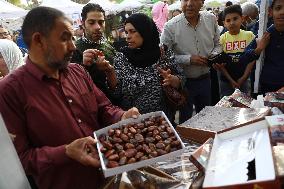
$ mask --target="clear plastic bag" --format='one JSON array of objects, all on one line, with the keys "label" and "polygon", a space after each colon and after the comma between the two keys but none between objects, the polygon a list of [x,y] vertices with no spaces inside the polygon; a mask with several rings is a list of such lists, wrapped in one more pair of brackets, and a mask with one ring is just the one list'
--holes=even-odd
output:
[{"label": "clear plastic bag", "polygon": [[186,148],[184,153],[180,156],[173,158],[168,159],[167,161],[159,162],[151,166],[154,167],[146,167],[131,171],[127,172],[114,176],[103,189],[165,189],[188,189],[191,185],[194,180],[198,177],[199,173],[198,169],[189,161],[189,156],[201,145],[191,142],[187,141],[184,143]]}]

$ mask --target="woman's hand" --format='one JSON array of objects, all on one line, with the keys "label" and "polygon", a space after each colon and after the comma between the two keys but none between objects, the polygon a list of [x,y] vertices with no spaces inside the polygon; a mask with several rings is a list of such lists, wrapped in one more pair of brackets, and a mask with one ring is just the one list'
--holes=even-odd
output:
[{"label": "woman's hand", "polygon": [[159,68],[158,69],[160,73],[163,78],[163,82],[162,85],[165,86],[171,86],[175,88],[179,88],[180,87],[180,83],[181,83],[179,78],[176,76],[171,74],[171,70],[169,69],[166,70]]},{"label": "woman's hand", "polygon": [[170,74],[163,80],[163,86],[170,86],[175,88],[179,88],[181,83],[180,79],[178,79],[180,78],[174,75]]}]

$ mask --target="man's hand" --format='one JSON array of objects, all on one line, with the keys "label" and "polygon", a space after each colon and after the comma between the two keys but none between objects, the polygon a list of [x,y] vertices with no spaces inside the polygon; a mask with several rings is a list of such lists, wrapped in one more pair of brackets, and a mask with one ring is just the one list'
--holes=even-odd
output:
[{"label": "man's hand", "polygon": [[139,110],[135,107],[132,108],[127,111],[122,115],[121,120],[127,119],[130,118],[136,118],[140,115]]},{"label": "man's hand", "polygon": [[257,40],[257,48],[255,49],[255,53],[259,55],[261,54],[261,53],[266,47],[269,43],[270,41],[270,33],[266,32],[265,32],[262,37],[261,39]]},{"label": "man's hand", "polygon": [[106,72],[110,72],[109,71],[114,69],[114,67],[108,62],[110,61],[105,60],[105,57],[103,56],[99,56],[96,61],[96,66],[98,69],[98,70]]},{"label": "man's hand", "polygon": [[97,150],[95,146],[95,145],[97,141],[93,138],[89,136],[90,137],[81,138],[76,140],[69,144],[65,146],[66,150],[66,155],[71,158],[77,161],[86,166],[89,166],[100,167],[100,162]]},{"label": "man's hand", "polygon": [[93,60],[100,55],[103,55],[102,52],[96,49],[88,49],[84,51],[83,54],[83,65],[89,66],[93,64]]},{"label": "man's hand", "polygon": [[190,63],[194,65],[204,66],[208,66],[207,61],[208,63],[208,59],[205,57],[197,55],[192,55],[190,58]]},{"label": "man's hand", "polygon": [[114,68],[113,67],[113,66],[109,64],[109,61],[105,60],[105,55],[104,57],[103,52],[96,49],[88,49],[83,52],[83,65],[89,66],[93,64],[95,62],[92,60],[96,59],[95,63],[98,69],[98,70],[103,71],[108,71]]}]

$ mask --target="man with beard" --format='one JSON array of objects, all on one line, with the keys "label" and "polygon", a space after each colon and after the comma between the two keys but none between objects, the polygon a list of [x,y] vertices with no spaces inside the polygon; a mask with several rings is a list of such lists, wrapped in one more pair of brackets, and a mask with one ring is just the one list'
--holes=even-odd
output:
[{"label": "man with beard", "polygon": [[0,82],[0,110],[9,132],[16,136],[14,144],[26,173],[34,178],[39,188],[44,189],[50,188],[57,189],[99,188],[103,180],[99,171],[100,163],[95,146],[96,142],[92,137],[94,131],[123,119],[139,115],[137,108],[132,108],[126,112],[111,104],[104,94],[96,87],[83,67],[77,64],[69,64],[75,47],[72,40],[73,36],[72,23],[61,11],[46,7],[39,7],[31,10],[26,16],[22,28],[23,38],[29,49],[29,54],[26,60],[26,64],[11,73]]},{"label": "man with beard", "polygon": [[[112,77],[114,74],[114,70],[112,66],[113,58],[116,52],[109,42],[105,39],[104,35],[105,25],[105,12],[100,5],[91,3],[89,3],[83,7],[81,15],[83,23],[84,35],[79,39],[75,42],[76,46],[76,50],[73,55],[72,62],[83,64],[83,54],[86,50],[92,60],[89,61],[95,61],[94,65],[91,63],[85,66],[92,78],[94,82],[106,95],[110,99],[112,103],[118,105],[118,102],[110,90],[113,86],[111,84]],[[101,54],[97,59],[95,54],[93,49],[101,50]]]},{"label": "man with beard", "polygon": [[219,42],[219,32],[216,17],[212,14],[205,11],[199,12],[204,3],[204,0],[181,0],[181,5],[183,13],[173,18],[165,24],[164,30],[161,36],[161,43],[172,49],[175,54],[176,62],[181,65],[187,78],[185,87],[189,92],[187,105],[180,110],[180,123],[182,123],[192,116],[193,108],[193,103],[197,113],[206,106],[210,105],[211,95],[210,74],[208,64],[208,57],[215,55],[223,51]]}]

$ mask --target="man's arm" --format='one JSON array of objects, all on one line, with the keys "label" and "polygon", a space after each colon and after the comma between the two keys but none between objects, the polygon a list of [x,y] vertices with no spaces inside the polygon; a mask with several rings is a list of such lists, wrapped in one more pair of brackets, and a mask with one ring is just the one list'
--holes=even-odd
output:
[{"label": "man's arm", "polygon": [[175,58],[177,63],[183,64],[190,65],[191,54],[184,55],[180,55],[176,54],[174,47],[175,43],[175,40],[174,42],[173,37],[174,33],[172,32],[170,27],[168,23],[167,22],[162,33],[161,38],[161,44],[162,44],[166,46],[172,50],[175,54]]},{"label": "man's arm", "polygon": [[[28,122],[25,117],[24,105],[15,89],[11,87],[7,87],[1,91],[0,100],[0,110],[3,118],[5,122],[7,128],[9,132],[16,136],[14,143],[15,147],[17,151],[23,166],[27,174],[40,174],[48,170],[60,165],[68,163],[72,161],[65,153],[65,145],[54,147],[45,146],[43,147],[36,147],[36,145],[31,143],[31,139],[29,137],[27,133],[27,126]],[[20,87],[19,85],[15,87]]]},{"label": "man's arm", "polygon": [[[2,89],[0,93],[0,110],[6,126],[9,132],[10,133],[16,136],[14,140],[14,144],[22,164],[25,170],[26,174],[31,175],[38,175],[50,170],[51,169],[58,169],[63,165],[71,163],[75,160],[85,165],[90,165],[95,167],[99,167],[100,163],[97,155],[97,151],[93,147],[97,142],[89,137],[82,138],[74,141],[69,144],[65,144],[58,146],[46,146],[38,147],[38,144],[32,143],[33,139],[29,138],[27,131],[27,126],[28,122],[25,116],[25,105],[22,94],[19,94],[20,89],[20,85],[14,85],[14,87],[8,86],[3,91],[3,87],[0,87]],[[13,81],[10,82],[14,83]]]},{"label": "man's arm", "polygon": [[222,45],[220,43],[220,32],[218,28],[218,24],[216,20],[216,19],[213,20],[214,24],[214,36],[213,40],[214,44],[214,47],[211,52],[209,56],[214,56],[221,53],[222,51],[223,53]]}]

